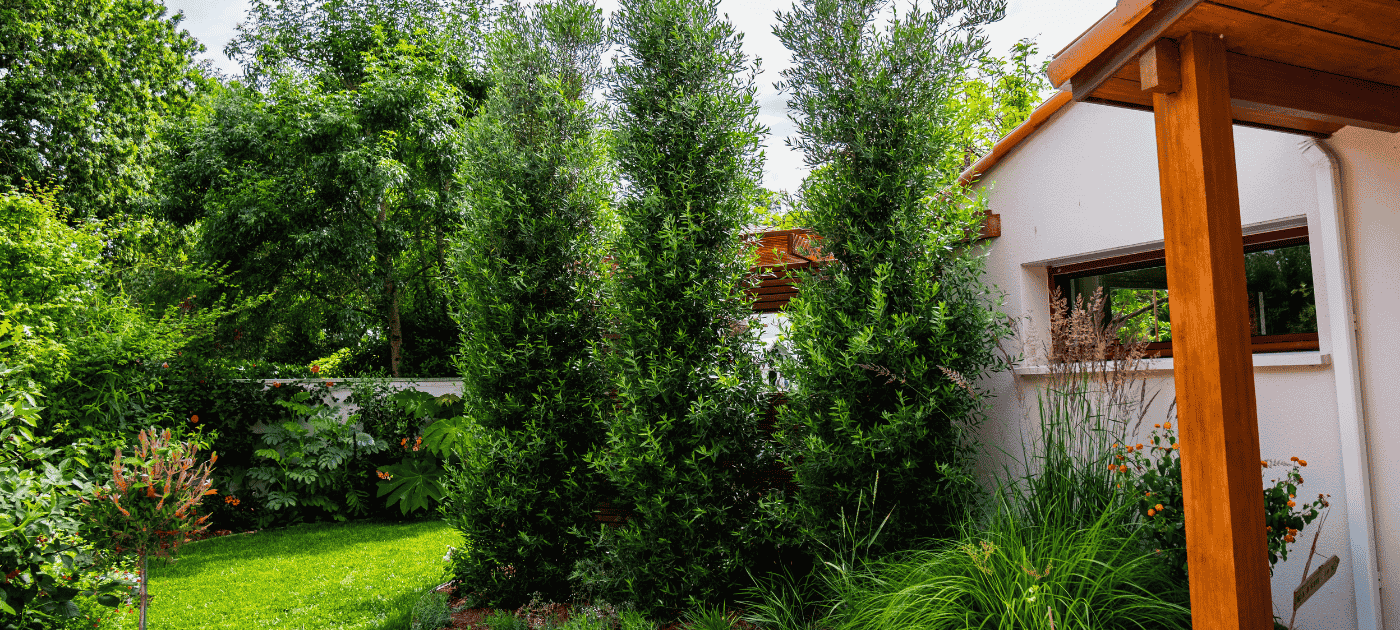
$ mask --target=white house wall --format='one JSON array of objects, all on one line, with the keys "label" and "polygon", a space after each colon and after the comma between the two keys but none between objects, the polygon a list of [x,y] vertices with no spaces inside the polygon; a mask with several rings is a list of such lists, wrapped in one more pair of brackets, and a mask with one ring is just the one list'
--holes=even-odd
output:
[{"label": "white house wall", "polygon": [[[1038,345],[1045,336],[1049,311],[1046,266],[1160,248],[1163,235],[1153,118],[1151,113],[1093,104],[1071,103],[982,177],[992,211],[1001,214],[1002,235],[989,244],[988,279],[1006,293],[1006,312],[1021,319],[1023,341]],[[1321,557],[1312,566],[1334,554],[1341,557],[1341,570],[1298,612],[1297,628],[1318,629],[1357,627],[1337,416],[1336,388],[1327,355],[1329,349],[1321,257],[1314,245],[1314,276],[1317,282],[1321,352],[1266,355],[1273,367],[1255,367],[1262,456],[1273,460],[1297,456],[1307,460],[1300,500],[1323,493],[1332,495],[1332,509],[1316,546]],[[1259,231],[1279,222],[1304,221],[1316,232],[1318,199],[1313,167],[1299,152],[1299,136],[1236,126],[1235,134],[1243,226]],[[1032,426],[1039,376],[1000,374],[989,384],[997,391],[992,418],[981,432],[987,450],[980,467],[989,478],[1013,461],[1004,454],[1019,454]],[[1389,299],[1372,305],[1371,318],[1390,317],[1386,330],[1395,335],[1400,277],[1400,228],[1391,187],[1388,208],[1379,200],[1370,212],[1389,213],[1391,232],[1372,235],[1364,249],[1387,261],[1371,272],[1385,278],[1358,277],[1358,286],[1382,286]],[[1304,530],[1288,561],[1278,565],[1272,581],[1275,612],[1287,622],[1317,524]],[[1149,388],[1160,392],[1140,431],[1139,441],[1149,433],[1154,422],[1161,422],[1174,395],[1170,359],[1158,359],[1149,377]],[[1400,387],[1373,394],[1383,411],[1400,407]],[[1386,343],[1370,360],[1400,364],[1400,343]],[[1389,493],[1388,514],[1400,514],[1400,494]],[[1387,546],[1400,550],[1400,531],[1391,526]],[[1400,443],[1400,427],[1389,424],[1390,444]],[[1400,151],[1391,145],[1390,169],[1400,162]],[[1391,463],[1387,471],[1400,476],[1400,465]],[[1372,462],[1382,461],[1384,454],[1374,452]],[[1383,387],[1367,381],[1368,391]],[[1400,560],[1400,554],[1391,553],[1389,562]]]},{"label": "white house wall", "polygon": [[1400,423],[1396,422],[1400,403],[1400,388],[1395,384],[1393,370],[1400,362],[1400,136],[1349,127],[1335,134],[1327,143],[1338,153],[1342,174],[1342,192],[1353,261],[1351,267],[1357,321],[1362,393],[1368,449],[1377,552],[1381,578],[1381,613],[1388,627],[1400,628],[1400,587],[1394,579],[1400,572],[1400,495],[1395,486],[1400,477]]}]

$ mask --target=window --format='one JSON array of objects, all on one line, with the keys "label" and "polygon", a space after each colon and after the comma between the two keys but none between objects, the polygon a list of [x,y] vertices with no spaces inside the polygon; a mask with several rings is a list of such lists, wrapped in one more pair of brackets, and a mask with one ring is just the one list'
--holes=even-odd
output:
[{"label": "window", "polygon": [[[1253,348],[1256,353],[1318,349],[1318,335],[1310,252],[1306,226],[1245,236],[1245,266]],[[1057,289],[1070,305],[1089,304],[1094,291],[1103,290],[1102,321],[1116,325],[1120,342],[1133,338],[1148,340],[1148,354],[1171,355],[1171,322],[1164,249],[1148,252],[1050,268],[1049,274],[1052,292]]]}]

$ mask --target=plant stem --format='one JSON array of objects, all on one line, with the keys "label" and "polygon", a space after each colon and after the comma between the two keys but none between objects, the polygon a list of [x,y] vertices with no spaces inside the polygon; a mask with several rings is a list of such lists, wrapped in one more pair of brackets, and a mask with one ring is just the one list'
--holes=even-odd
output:
[{"label": "plant stem", "polygon": [[148,580],[147,555],[143,552],[140,556],[140,565],[139,588],[138,594],[139,600],[139,622],[138,626],[139,630],[146,630],[146,626],[148,602]]}]

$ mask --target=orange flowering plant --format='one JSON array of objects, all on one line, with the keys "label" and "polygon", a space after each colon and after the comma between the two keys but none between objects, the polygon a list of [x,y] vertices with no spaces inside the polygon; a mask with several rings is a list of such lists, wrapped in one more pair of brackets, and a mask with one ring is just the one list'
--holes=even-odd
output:
[{"label": "orange flowering plant", "polygon": [[92,496],[83,498],[83,516],[108,536],[102,543],[118,553],[135,553],[139,559],[140,582],[139,586],[140,626],[144,630],[148,603],[146,561],[149,555],[169,557],[175,554],[188,535],[207,529],[209,515],[198,516],[197,509],[203,497],[217,493],[209,479],[218,454],[201,463],[196,456],[200,448],[198,443],[173,440],[169,428],[157,434],[155,427],[138,433],[139,445],[131,456],[124,456],[121,446],[114,449],[110,483],[95,487]]},{"label": "orange flowering plant", "polygon": [[[1166,559],[1176,577],[1183,579],[1187,577],[1186,547],[1180,453],[1180,443],[1170,421],[1154,425],[1149,444],[1115,445],[1110,467],[1120,474],[1136,493],[1139,513],[1150,534],[1153,545]],[[1326,495],[1320,494],[1310,502],[1297,502],[1298,487],[1302,485],[1301,468],[1307,466],[1307,461],[1293,456],[1288,460],[1262,460],[1261,465],[1264,470],[1281,466],[1288,469],[1280,478],[1270,479],[1263,489],[1265,504],[1265,524],[1270,570],[1280,561],[1287,559],[1289,545],[1294,543],[1300,530],[1316,519],[1322,509],[1329,506]]]}]

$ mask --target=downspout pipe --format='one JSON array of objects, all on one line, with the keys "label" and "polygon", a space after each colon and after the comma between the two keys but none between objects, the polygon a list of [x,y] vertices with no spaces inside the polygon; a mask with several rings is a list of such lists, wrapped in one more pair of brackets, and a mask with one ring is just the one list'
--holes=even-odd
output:
[{"label": "downspout pipe", "polygon": [[1362,630],[1382,630],[1380,575],[1375,542],[1374,509],[1372,498],[1365,409],[1362,388],[1356,298],[1352,285],[1352,263],[1340,161],[1335,151],[1321,140],[1308,139],[1299,144],[1304,157],[1313,165],[1319,204],[1319,231],[1313,243],[1322,245],[1326,293],[1338,409],[1338,418],[1348,524],[1348,531],[1358,627]]}]

